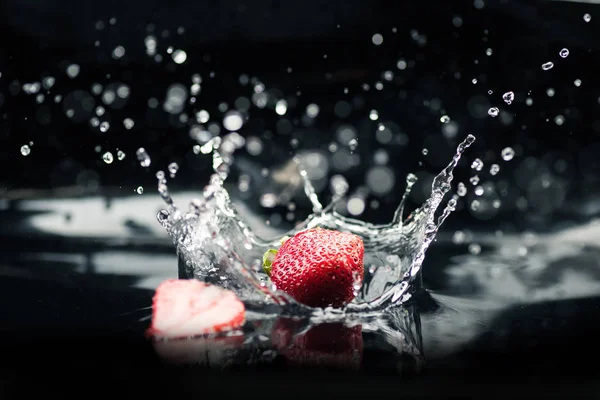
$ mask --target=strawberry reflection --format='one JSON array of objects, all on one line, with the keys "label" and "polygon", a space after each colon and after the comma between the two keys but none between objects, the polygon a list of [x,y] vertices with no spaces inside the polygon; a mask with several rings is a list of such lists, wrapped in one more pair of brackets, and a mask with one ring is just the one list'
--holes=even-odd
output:
[{"label": "strawberry reflection", "polygon": [[236,335],[217,337],[200,337],[177,339],[168,339],[164,340],[158,339],[153,340],[153,346],[156,353],[163,362],[168,365],[185,366],[197,365],[214,368],[222,368],[235,363],[239,352],[244,344],[244,337],[241,333]]},{"label": "strawberry reflection", "polygon": [[288,366],[322,367],[348,369],[359,369],[363,359],[363,347],[362,326],[356,325],[351,327],[341,323],[325,323],[309,326],[305,321],[286,318],[279,318],[275,323],[271,335],[271,341],[273,346],[283,358]]}]

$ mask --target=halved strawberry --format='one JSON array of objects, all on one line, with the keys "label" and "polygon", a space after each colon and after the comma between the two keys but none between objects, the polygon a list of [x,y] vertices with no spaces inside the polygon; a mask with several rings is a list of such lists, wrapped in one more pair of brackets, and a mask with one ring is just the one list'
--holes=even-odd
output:
[{"label": "halved strawberry", "polygon": [[300,232],[294,236],[285,240],[279,250],[268,250],[263,257],[263,267],[270,276],[277,289],[285,292],[299,302],[312,307],[341,307],[354,299],[355,295],[354,285],[361,284],[364,277],[364,245],[362,239],[354,234],[319,228],[315,228]]},{"label": "halved strawberry", "polygon": [[313,366],[358,369],[362,363],[363,349],[362,327],[358,325],[349,327],[341,323],[325,323],[313,326],[306,332],[299,335],[294,334],[302,325],[301,321],[285,318],[279,318],[275,324],[271,336],[272,345],[286,360],[288,364],[295,366]]},{"label": "halved strawberry", "polygon": [[233,292],[194,279],[188,280],[171,279],[161,283],[156,290],[153,300],[153,309],[151,326],[147,331],[147,335],[159,338],[174,338],[191,337],[199,335],[215,333],[239,328],[245,323],[245,306]]}]

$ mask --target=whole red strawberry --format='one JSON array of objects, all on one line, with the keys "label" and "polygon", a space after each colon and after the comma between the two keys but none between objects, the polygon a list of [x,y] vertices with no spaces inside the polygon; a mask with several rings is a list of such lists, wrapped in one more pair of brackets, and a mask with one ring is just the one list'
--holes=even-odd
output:
[{"label": "whole red strawberry", "polygon": [[288,239],[284,242],[278,251],[271,250],[266,253],[264,259],[265,270],[269,273],[272,281],[278,290],[285,292],[299,302],[312,307],[341,307],[355,299],[354,284],[363,282],[364,274],[364,245],[362,239],[354,234],[318,228],[303,231]]}]

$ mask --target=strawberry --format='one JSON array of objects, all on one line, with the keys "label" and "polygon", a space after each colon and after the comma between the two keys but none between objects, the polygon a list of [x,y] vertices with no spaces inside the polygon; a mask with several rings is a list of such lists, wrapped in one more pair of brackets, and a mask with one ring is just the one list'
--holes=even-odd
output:
[{"label": "strawberry", "polygon": [[301,326],[301,321],[285,318],[281,318],[276,321],[271,334],[271,342],[274,347],[290,366],[310,366],[358,369],[362,361],[363,349],[362,327],[358,325],[353,327],[348,327],[342,323],[325,323],[313,326],[307,331],[299,335],[294,334]]},{"label": "strawberry", "polygon": [[353,300],[355,296],[354,287],[355,283],[362,283],[364,276],[364,245],[361,238],[354,234],[318,228],[303,231],[290,238],[286,238],[278,251],[274,250],[267,251],[263,258],[263,267],[278,290],[285,292],[299,302],[312,307],[341,307]]},{"label": "strawberry", "polygon": [[159,285],[153,298],[153,309],[151,326],[147,331],[147,335],[159,338],[182,338],[214,333],[240,328],[245,323],[245,306],[233,292],[194,279],[188,280],[171,279],[164,282]]}]

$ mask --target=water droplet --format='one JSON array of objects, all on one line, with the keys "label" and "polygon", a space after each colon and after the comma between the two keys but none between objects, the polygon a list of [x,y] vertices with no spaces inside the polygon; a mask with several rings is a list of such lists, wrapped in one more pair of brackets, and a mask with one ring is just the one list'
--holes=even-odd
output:
[{"label": "water droplet", "polygon": [[468,247],[469,254],[470,253],[474,255],[478,255],[481,251],[481,247],[479,244],[475,243],[471,243]]},{"label": "water droplet", "polygon": [[151,162],[151,161],[150,157],[144,148],[139,148],[136,152],[136,156],[142,167],[146,167],[150,166]]},{"label": "water droplet", "polygon": [[201,110],[196,113],[196,121],[203,124],[208,122],[210,118],[210,114],[205,110]]},{"label": "water droplet", "polygon": [[109,130],[110,126],[109,122],[105,121],[102,121],[104,122],[100,123],[99,128],[101,132],[107,132]]},{"label": "water droplet", "polygon": [[358,146],[358,141],[355,137],[348,142],[348,147],[349,145],[350,150],[355,150]]},{"label": "water droplet", "polygon": [[460,182],[459,182],[457,186],[457,193],[459,196],[464,197],[467,193],[467,188],[464,183]]},{"label": "water droplet", "polygon": [[505,93],[504,93],[502,97],[506,104],[510,105],[514,99],[514,92],[510,91]]},{"label": "water droplet", "polygon": [[126,156],[126,155],[123,151],[119,150],[118,149],[117,156],[118,160],[123,160]]},{"label": "water droplet", "polygon": [[475,78],[473,78],[472,81],[473,84],[477,84],[477,79]]},{"label": "water droplet", "polygon": [[287,101],[282,99],[276,102],[275,110],[278,115],[282,116],[286,114],[288,107]]},{"label": "water droplet", "polygon": [[559,53],[560,57],[564,58],[568,57],[569,53],[569,50],[566,48],[562,48],[564,49],[561,49]]},{"label": "water droplet", "polygon": [[476,186],[474,190],[475,195],[479,196],[483,195],[484,191],[484,188],[481,186]]},{"label": "water droplet", "polygon": [[319,106],[313,103],[314,104],[309,104],[306,109],[306,113],[309,118],[316,118],[318,115],[320,110]]},{"label": "water droplet", "polygon": [[450,117],[446,115],[443,115],[440,119],[441,122],[444,123],[449,123],[450,121]]},{"label": "water droplet", "polygon": [[185,62],[187,58],[187,54],[185,51],[181,50],[175,50],[172,54],[172,58],[175,63],[180,64],[184,63]]},{"label": "water droplet", "polygon": [[381,34],[377,33],[372,36],[372,43],[377,46],[381,45],[383,42],[383,37]]},{"label": "water droplet", "polygon": [[102,157],[103,161],[107,164],[111,164],[113,162],[114,158],[112,153],[108,151],[104,153]]},{"label": "water droplet", "polygon": [[169,213],[167,210],[161,209],[157,214],[157,220],[164,226],[167,222],[169,217]]},{"label": "water droplet", "polygon": [[471,168],[477,171],[481,171],[484,165],[484,164],[481,159],[477,158],[472,162],[471,167]]},{"label": "water droplet", "polygon": [[371,110],[369,114],[369,118],[373,121],[378,120],[379,116],[378,111],[376,110]]},{"label": "water droplet", "polygon": [[460,244],[464,243],[466,239],[466,235],[463,231],[459,230],[458,230],[454,232],[452,238],[452,242],[455,244]]},{"label": "water droplet", "polygon": [[128,130],[129,130],[133,128],[135,123],[134,122],[133,120],[129,118],[125,118],[123,122],[124,127]]},{"label": "water droplet", "polygon": [[243,118],[242,114],[237,111],[228,111],[225,115],[223,119],[223,127],[230,131],[237,131],[242,128],[243,124]]},{"label": "water droplet", "polygon": [[498,116],[499,112],[499,109],[496,107],[490,107],[488,111],[488,115],[492,116],[490,117],[494,117]]},{"label": "water droplet", "polygon": [[141,194],[139,195],[143,194],[144,190],[145,189],[141,186],[138,186],[136,190],[136,193]]},{"label": "water droplet", "polygon": [[43,84],[44,89],[48,90],[51,88],[52,88],[56,81],[54,77],[50,76],[49,77],[45,77],[42,81],[42,86]]},{"label": "water droplet", "polygon": [[68,66],[66,70],[67,75],[71,78],[74,78],[79,74],[80,70],[80,66],[76,64],[72,64]]},{"label": "water droplet", "polygon": [[581,86],[582,81],[580,79],[576,79],[574,82],[574,85],[577,87]]},{"label": "water droplet", "polygon": [[585,13],[587,14],[584,14],[583,18],[586,23],[591,21],[592,17],[589,13]]},{"label": "water droplet", "polygon": [[542,65],[542,69],[544,70],[548,70],[552,69],[554,65],[553,62],[547,62],[543,64]]},{"label": "water droplet", "polygon": [[555,124],[560,126],[561,125],[563,124],[565,120],[564,116],[560,115],[557,115],[554,119]]},{"label": "water droplet", "polygon": [[425,155],[429,154],[428,153],[428,149],[427,148],[423,148],[422,150],[422,154]]},{"label": "water droplet", "polygon": [[122,46],[118,46],[113,50],[112,55],[112,56],[114,59],[118,59],[122,58],[125,54],[125,48]]},{"label": "water droplet", "polygon": [[31,150],[29,146],[27,145],[22,145],[20,151],[23,156],[26,156],[30,154]]},{"label": "water droplet", "polygon": [[478,175],[473,175],[475,176],[472,176],[469,180],[472,185],[477,185],[479,183],[480,179]]},{"label": "water droplet", "polygon": [[173,162],[168,165],[168,170],[170,174],[171,178],[175,178],[177,172],[179,168],[178,164],[174,162]]},{"label": "water droplet", "polygon": [[485,52],[487,56],[491,56],[493,54],[493,50],[491,48],[487,48]]},{"label": "water droplet", "polygon": [[492,164],[490,167],[490,174],[492,175],[496,175],[500,170],[500,168],[498,164]]},{"label": "water droplet", "polygon": [[501,156],[503,160],[508,161],[512,160],[515,154],[514,150],[510,147],[505,147],[501,152]]}]

